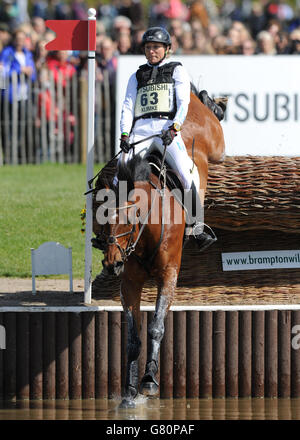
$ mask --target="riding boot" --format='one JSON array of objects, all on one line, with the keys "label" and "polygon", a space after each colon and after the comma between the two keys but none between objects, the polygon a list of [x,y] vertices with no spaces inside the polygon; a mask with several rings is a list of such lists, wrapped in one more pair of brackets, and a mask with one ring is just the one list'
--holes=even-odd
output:
[{"label": "riding boot", "polygon": [[[192,234],[196,241],[201,251],[203,251],[206,249],[217,240],[217,238],[212,230],[208,226],[204,224],[202,215],[200,220],[200,214],[203,209],[198,192],[193,181],[191,188],[192,202],[192,216],[195,220],[192,226]],[[205,225],[209,232],[204,232]]]},{"label": "riding boot", "polygon": [[207,92],[206,90],[202,90],[198,95],[202,103],[210,109],[215,115],[218,119],[220,121],[224,119],[224,114],[226,109],[227,103],[227,98],[219,98],[218,97],[217,102],[209,97]]}]

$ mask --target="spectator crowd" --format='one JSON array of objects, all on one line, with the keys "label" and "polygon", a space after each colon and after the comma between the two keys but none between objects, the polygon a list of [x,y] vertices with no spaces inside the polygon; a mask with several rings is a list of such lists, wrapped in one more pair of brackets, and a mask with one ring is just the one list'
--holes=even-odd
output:
[{"label": "spectator crowd", "polygon": [[[156,0],[146,5],[140,0],[114,0],[93,5],[97,11],[97,78],[101,80],[104,70],[108,72],[111,86],[114,82],[118,55],[141,54],[141,38],[148,26],[161,26],[167,28],[172,37],[172,50],[174,54],[190,54],[212,55],[216,54],[265,55],[283,55],[300,53],[300,18],[299,11],[284,0],[262,0],[258,1],[244,0],[185,0]],[[3,0],[0,5],[0,66],[8,73],[13,70],[24,73],[32,78],[45,66],[52,71],[55,79],[60,71],[63,78],[68,78],[86,67],[86,54],[75,52],[57,52],[49,53],[45,48],[46,43],[54,39],[54,34],[45,25],[46,19],[87,19],[88,5],[82,0],[74,0],[67,3],[59,0],[33,0],[29,7],[26,0]]]}]

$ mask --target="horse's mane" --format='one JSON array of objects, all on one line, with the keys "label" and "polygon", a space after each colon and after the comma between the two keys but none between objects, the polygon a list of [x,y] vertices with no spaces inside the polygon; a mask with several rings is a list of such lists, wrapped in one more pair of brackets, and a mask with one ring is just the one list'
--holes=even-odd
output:
[{"label": "horse's mane", "polygon": [[119,163],[118,168],[117,176],[119,181],[117,182],[126,181],[127,183],[128,192],[134,189],[134,183],[138,181],[148,181],[150,177],[151,172],[151,168],[147,160],[144,159],[137,155],[130,160],[125,163]]}]

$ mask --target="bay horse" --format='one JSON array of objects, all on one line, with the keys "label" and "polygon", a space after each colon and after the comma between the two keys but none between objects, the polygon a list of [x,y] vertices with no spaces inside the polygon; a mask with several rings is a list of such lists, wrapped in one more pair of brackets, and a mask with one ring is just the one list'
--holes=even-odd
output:
[{"label": "bay horse", "polygon": [[[111,209],[107,209],[114,221],[94,228],[94,233],[102,238],[104,254],[103,266],[110,272],[121,276],[120,296],[128,328],[126,379],[121,408],[135,408],[135,399],[139,392],[146,395],[156,395],[159,385],[156,379],[160,346],[164,333],[164,322],[174,296],[181,263],[185,226],[185,215],[183,206],[175,199],[162,178],[161,172],[157,175],[150,166],[148,161],[136,155],[125,167],[119,166],[118,183],[127,181],[129,198]],[[187,117],[182,128],[182,135],[188,152],[197,167],[200,179],[199,194],[204,194],[207,185],[208,161],[219,162],[225,158],[225,145],[222,127],[215,115],[203,104],[195,93],[191,93],[191,98]],[[148,327],[149,345],[145,372],[139,387],[138,380],[138,361],[141,345],[139,334],[141,325],[140,304],[143,286],[150,277],[157,284],[157,296],[154,316]],[[168,204],[169,213],[164,212],[164,199],[168,197],[174,201]],[[117,188],[111,183],[106,185],[106,189],[112,189],[117,195]],[[155,223],[149,221],[150,213],[160,220]],[[182,220],[175,222],[175,214],[179,212]],[[153,191],[156,195],[157,203],[153,203]],[[164,222],[164,214],[168,214],[168,222]],[[140,197],[141,191],[147,197]]]}]

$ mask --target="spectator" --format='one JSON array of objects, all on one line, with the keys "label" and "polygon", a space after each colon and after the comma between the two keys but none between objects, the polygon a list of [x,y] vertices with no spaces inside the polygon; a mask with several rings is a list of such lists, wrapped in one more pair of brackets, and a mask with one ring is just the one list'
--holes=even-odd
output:
[{"label": "spectator", "polygon": [[267,19],[265,14],[264,13],[263,7],[261,3],[257,1],[253,3],[251,13],[248,22],[249,27],[252,37],[255,39],[258,33],[264,29],[267,23]]},{"label": "spectator", "polygon": [[61,79],[63,88],[65,88],[68,80],[70,80],[76,72],[75,67],[71,64],[69,60],[70,52],[61,50],[53,53],[48,57],[47,61],[47,65],[48,69],[53,73],[54,80],[57,85]]},{"label": "spectator", "polygon": [[[20,75],[23,74],[33,81],[36,79],[36,70],[32,53],[26,48],[26,36],[23,30],[16,30],[13,35],[12,44],[4,48],[0,55],[0,63],[3,65],[5,77],[10,79],[13,73],[17,73],[18,77],[17,98],[18,101],[27,100],[28,94],[27,83],[20,83]],[[9,99],[12,103],[12,85],[10,81],[9,90]]]},{"label": "spectator", "polygon": [[0,23],[0,53],[3,49],[3,48],[9,44],[11,37],[11,35],[9,31],[9,26],[5,23]]},{"label": "spectator", "polygon": [[277,54],[275,43],[273,36],[267,31],[264,30],[258,33],[256,40],[257,40],[257,44],[258,54],[267,55],[273,55]]},{"label": "spectator", "polygon": [[48,41],[44,40],[40,40],[36,45],[34,52],[34,58],[36,69],[39,72],[47,67],[47,61],[48,51],[45,47]]},{"label": "spectator", "polygon": [[204,31],[197,31],[194,35],[194,53],[197,54],[204,54],[202,55],[214,54],[214,51],[210,41],[207,37]]},{"label": "spectator", "polygon": [[192,54],[194,51],[194,42],[192,30],[191,25],[188,23],[183,23],[183,33],[179,41],[182,49],[182,53],[185,54]]},{"label": "spectator", "polygon": [[107,71],[109,76],[109,81],[112,88],[115,84],[117,64],[116,49],[115,44],[110,37],[105,37],[101,43],[99,48],[97,51],[96,56],[97,66],[99,71],[98,76],[99,79],[103,80],[103,75],[104,71]]},{"label": "spectator", "polygon": [[131,47],[131,39],[130,35],[127,34],[129,33],[120,33],[117,38],[117,49],[119,54],[122,55],[132,54]]},{"label": "spectator", "polygon": [[135,54],[143,54],[142,41],[142,37],[146,30],[144,27],[138,27],[133,31],[132,40],[132,53]]},{"label": "spectator", "polygon": [[121,33],[126,33],[129,35],[131,35],[131,28],[132,24],[130,19],[128,17],[122,16],[117,16],[114,20],[113,25],[113,29],[112,33],[114,38],[117,39],[118,35]]},{"label": "spectator", "polygon": [[170,0],[167,2],[168,6],[164,14],[168,19],[180,19],[184,21],[188,21],[190,14],[189,10],[185,4],[180,0]]},{"label": "spectator", "polygon": [[251,38],[250,38],[243,41],[242,46],[242,55],[247,55],[247,56],[251,55],[255,55],[256,49],[256,45],[255,41]]},{"label": "spectator", "polygon": [[170,21],[170,27],[169,25],[170,30],[170,34],[171,36],[173,35],[180,41],[184,31],[183,30],[183,24],[182,20],[178,19],[174,19]]},{"label": "spectator", "polygon": [[43,18],[35,16],[36,17],[33,17],[31,21],[33,30],[34,30],[37,35],[39,39],[42,39],[44,37],[47,27],[46,29],[45,21]]},{"label": "spectator", "polygon": [[288,32],[280,31],[277,35],[275,41],[276,46],[277,54],[282,55],[290,54],[291,50],[291,43]]},{"label": "spectator", "polygon": [[293,54],[300,54],[300,27],[298,27],[291,32],[290,36],[291,46],[290,53]]},{"label": "spectator", "polygon": [[169,21],[165,14],[168,8],[168,2],[165,0],[154,0],[154,5],[150,6],[149,17],[149,26],[159,26],[164,28],[168,26]]},{"label": "spectator", "polygon": [[130,20],[132,24],[133,28],[143,25],[144,21],[144,9],[141,0],[121,0],[121,5],[118,10],[118,14],[121,16],[125,16],[130,19]]},{"label": "spectator", "polygon": [[71,3],[71,19],[78,20],[85,20],[88,18],[87,13],[87,7],[84,1],[85,0],[73,0]]}]

